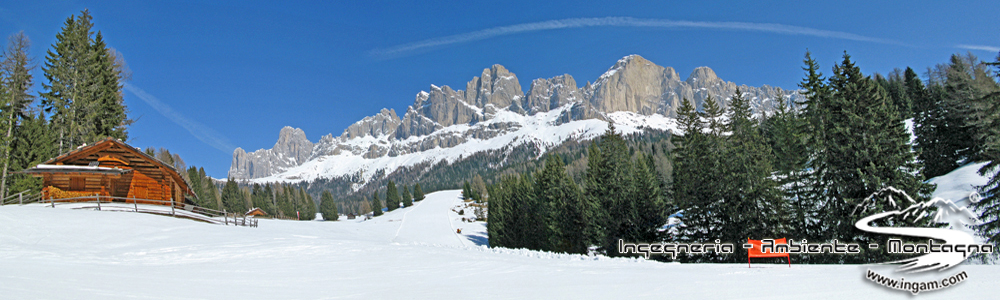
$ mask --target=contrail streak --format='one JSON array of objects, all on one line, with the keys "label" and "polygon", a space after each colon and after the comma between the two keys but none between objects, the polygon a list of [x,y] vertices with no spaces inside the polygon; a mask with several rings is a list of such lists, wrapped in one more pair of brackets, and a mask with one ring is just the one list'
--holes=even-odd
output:
[{"label": "contrail streak", "polygon": [[971,45],[961,44],[955,46],[958,48],[972,50],[980,50],[992,52],[997,53],[995,52],[1000,52],[1000,47],[989,46],[981,45]]},{"label": "contrail streak", "polygon": [[573,18],[512,25],[435,38],[384,48],[371,50],[368,54],[379,59],[386,59],[404,56],[412,52],[433,47],[476,41],[501,36],[527,32],[570,28],[593,27],[634,27],[716,29],[764,32],[788,35],[799,35],[876,43],[900,45],[907,46],[897,41],[871,37],[850,33],[771,23],[727,22],[708,22],[682,21],[662,19],[640,19],[628,17],[604,17],[602,18]]},{"label": "contrail streak", "polygon": [[131,84],[125,84],[124,89],[135,95],[140,99],[152,107],[162,115],[185,129],[199,140],[227,154],[231,154],[236,147],[231,144],[216,131],[196,121],[191,120],[174,110],[168,105],[162,102],[154,96],[147,93],[143,90]]}]

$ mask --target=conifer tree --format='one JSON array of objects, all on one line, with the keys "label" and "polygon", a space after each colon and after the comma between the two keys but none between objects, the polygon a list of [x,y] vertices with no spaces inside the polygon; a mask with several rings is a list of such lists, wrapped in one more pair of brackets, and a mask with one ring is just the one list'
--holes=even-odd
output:
[{"label": "conifer tree", "polygon": [[14,145],[14,132],[20,120],[28,118],[27,108],[35,100],[30,92],[33,82],[33,76],[31,75],[32,59],[29,55],[30,41],[23,31],[9,37],[7,45],[2,54],[3,59],[0,63],[0,98],[0,110],[2,114],[3,121],[0,128],[5,128],[0,145],[2,149],[2,169],[0,183],[0,199],[5,198],[8,193],[7,185],[8,181],[8,171],[14,158],[11,157]]},{"label": "conifer tree", "polygon": [[551,236],[552,243],[550,247],[552,251],[568,253],[586,253],[587,249],[584,233],[581,229],[586,225],[580,201],[581,192],[567,174],[561,159],[554,155],[549,155],[546,160],[545,166],[536,177],[535,184],[539,205],[551,212],[547,216],[543,216],[547,224],[546,230]]},{"label": "conifer tree", "polygon": [[676,140],[676,147],[673,152],[674,156],[673,180],[674,196],[678,204],[684,211],[684,221],[687,227],[683,228],[679,239],[690,241],[704,241],[718,238],[722,220],[719,189],[715,188],[714,183],[718,183],[720,179],[718,153],[719,149],[715,146],[719,137],[715,136],[712,130],[705,132],[707,127],[701,113],[697,112],[691,102],[685,99],[677,110],[679,127],[684,133]]},{"label": "conifer tree", "polygon": [[323,216],[324,220],[329,221],[335,221],[339,219],[339,214],[336,203],[334,201],[332,194],[328,190],[324,190],[321,195],[320,204],[320,212]]},{"label": "conifer tree", "polygon": [[299,220],[313,220],[316,218],[317,208],[316,202],[314,200],[311,195],[306,192],[304,187],[298,189],[299,198],[298,207],[300,214]]},{"label": "conifer tree", "polygon": [[229,212],[234,213],[244,213],[247,211],[246,204],[241,194],[237,184],[233,178],[229,178],[226,183],[223,189],[222,196],[223,207]]},{"label": "conifer tree", "polygon": [[726,126],[731,134],[726,137],[724,154],[721,159],[722,175],[718,181],[725,204],[720,207],[726,216],[725,221],[732,222],[723,227],[722,240],[740,240],[746,237],[765,238],[779,232],[774,226],[783,222],[778,217],[786,215],[775,182],[772,178],[771,149],[760,133],[751,112],[748,100],[738,88],[731,101],[728,111],[730,116]]},{"label": "conifer tree", "polygon": [[[827,232],[843,241],[850,240],[865,243],[876,237],[861,233],[852,226],[859,217],[850,215],[860,201],[884,187],[891,186],[908,192],[916,199],[923,200],[929,195],[933,186],[923,183],[923,177],[918,174],[920,166],[914,162],[913,154],[908,143],[909,137],[896,107],[887,98],[885,92],[868,77],[864,76],[846,53],[843,62],[834,68],[834,74],[829,80],[832,93],[830,97],[829,112],[826,120],[824,150],[818,159],[824,171],[821,175],[826,188],[821,204],[825,213],[821,220]],[[881,252],[869,250],[862,259],[869,261],[877,259]]]},{"label": "conifer tree", "polygon": [[413,191],[413,195],[414,201],[421,201],[425,199],[425,196],[423,191],[421,188],[419,183],[418,182],[415,186]]},{"label": "conifer tree", "polygon": [[413,205],[412,195],[410,193],[409,188],[405,185],[404,184],[403,189],[401,195],[403,206],[404,207],[409,207]]},{"label": "conifer tree", "polygon": [[[982,176],[991,176],[985,185],[978,187],[979,193],[985,197],[974,205],[976,211],[980,212],[980,223],[975,229],[990,243],[996,246],[1000,245],[1000,91],[995,91],[982,97],[980,101],[983,106],[985,119],[981,131],[983,135],[981,138],[984,143],[983,148],[982,160],[988,162],[977,171]],[[996,77],[1000,79],[1000,55],[998,55],[997,60],[989,64],[997,68]]]},{"label": "conifer tree", "polygon": [[278,216],[278,211],[277,206],[275,202],[275,192],[272,188],[270,184],[264,184],[262,193],[265,201],[265,207],[262,208],[268,215],[273,216]]},{"label": "conifer tree", "polygon": [[400,207],[400,196],[397,188],[394,182],[390,180],[387,186],[386,197],[386,206],[388,209],[388,211],[392,211]]},{"label": "conifer tree", "polygon": [[379,216],[383,214],[382,209],[383,207],[380,199],[379,198],[378,192],[379,191],[375,190],[372,196],[371,207],[373,211],[373,216]]},{"label": "conifer tree", "polygon": [[630,221],[626,223],[631,226],[629,232],[625,235],[628,240],[654,243],[664,240],[658,229],[666,223],[665,205],[661,188],[660,176],[653,167],[653,158],[651,154],[640,153],[634,163],[634,195],[628,208],[632,211]]},{"label": "conifer tree", "polygon": [[[15,128],[12,144],[11,155],[11,170],[21,170],[29,168],[41,163],[55,156],[55,138],[52,134],[43,112],[39,112],[37,116],[29,115],[21,121],[20,125]],[[28,190],[32,193],[36,193],[42,190],[42,182],[40,178],[36,178],[27,174],[11,174],[9,190],[13,193]]]},{"label": "conifer tree", "polygon": [[56,37],[57,41],[47,53],[43,70],[47,83],[43,83],[42,104],[46,111],[52,114],[52,126],[58,138],[59,153],[83,143],[90,143],[105,137],[110,137],[127,140],[126,126],[131,123],[126,114],[127,110],[122,100],[121,83],[125,75],[121,71],[125,68],[117,62],[121,57],[115,57],[112,51],[103,41],[103,35],[98,32],[95,36],[92,30],[93,25],[89,11],[84,10],[79,18],[71,16],[67,19],[62,30]]},{"label": "conifer tree", "polygon": [[464,200],[468,200],[472,199],[472,194],[470,185],[468,181],[464,181],[463,186],[462,195],[462,199]]}]

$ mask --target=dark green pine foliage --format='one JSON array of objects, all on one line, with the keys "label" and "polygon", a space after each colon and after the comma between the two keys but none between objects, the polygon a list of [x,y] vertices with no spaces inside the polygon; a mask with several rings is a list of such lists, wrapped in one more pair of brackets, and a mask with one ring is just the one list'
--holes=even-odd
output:
[{"label": "dark green pine foliage", "polygon": [[104,42],[102,33],[98,31],[95,36],[94,43],[91,50],[91,60],[94,67],[93,74],[95,82],[91,107],[88,111],[87,120],[93,122],[93,131],[88,140],[93,141],[99,140],[105,137],[110,137],[122,140],[127,140],[127,125],[133,123],[126,115],[127,111],[123,98],[123,87],[121,83],[123,75],[110,48]]},{"label": "dark green pine foliage", "polygon": [[289,185],[281,185],[276,186],[277,191],[276,200],[280,213],[284,218],[296,218],[296,211],[293,198],[294,198],[293,193]]},{"label": "dark green pine foliage", "polygon": [[419,183],[418,183],[414,185],[413,196],[414,201],[421,201],[425,199],[425,197],[424,193],[421,188]]},{"label": "dark green pine foliage", "polygon": [[299,220],[312,220],[316,219],[317,207],[316,203],[310,194],[306,193],[305,188],[297,189],[298,193],[298,197],[297,208],[300,213]]},{"label": "dark green pine foliage", "polygon": [[329,191],[324,190],[321,195],[320,204],[320,211],[325,221],[336,221],[339,217],[339,213],[335,202],[332,195]]},{"label": "dark green pine foliage", "polygon": [[373,211],[373,216],[379,216],[383,214],[382,209],[383,208],[381,200],[379,198],[378,192],[376,189],[373,193],[372,198],[371,207]]},{"label": "dark green pine foliage", "polygon": [[413,205],[413,199],[408,187],[404,185],[403,188],[401,195],[403,207],[409,207]]},{"label": "dark green pine foliage", "polygon": [[661,189],[662,183],[661,176],[654,168],[654,163],[652,154],[639,153],[638,157],[633,164],[633,172],[634,193],[628,208],[630,212],[626,228],[628,228],[624,238],[633,241],[638,241],[652,243],[662,241],[665,237],[660,234],[659,228],[666,223],[665,202]]},{"label": "dark green pine foliage", "polygon": [[944,100],[945,96],[944,89],[939,86],[926,87],[916,73],[911,68],[907,68],[904,74],[907,93],[913,104],[914,132],[915,136],[914,147],[918,153],[918,158],[924,165],[923,174],[927,178],[943,175],[957,168],[960,153],[959,149],[968,147],[968,140],[963,141],[954,138],[953,131],[961,129],[954,126],[960,119],[949,121],[948,109]]},{"label": "dark green pine foliage", "polygon": [[553,235],[550,224],[551,208],[547,203],[543,203],[536,194],[535,185],[535,180],[531,173],[526,173],[519,177],[517,181],[513,183],[511,202],[515,204],[514,212],[519,215],[514,224],[514,229],[517,234],[517,241],[516,248],[525,248],[535,250],[543,250],[550,249]]},{"label": "dark green pine foliage", "polygon": [[472,194],[471,190],[472,190],[468,181],[464,181],[463,186],[462,195],[462,199],[464,200],[468,200],[472,199]]},{"label": "dark green pine foliage", "polygon": [[[984,122],[985,126],[982,130],[984,142],[982,160],[988,162],[979,171],[980,176],[991,176],[987,183],[979,188],[979,193],[983,196],[982,200],[974,205],[975,209],[980,212],[980,218],[981,224],[976,227],[978,231],[987,241],[995,246],[1000,246],[1000,91],[995,91],[983,96],[984,109],[988,122]],[[989,64],[997,68],[996,76],[1000,79],[1000,55],[999,54],[996,61]]]},{"label": "dark green pine foliage", "polygon": [[[11,170],[21,170],[29,168],[56,156],[55,139],[42,112],[35,116],[30,115],[21,120],[21,124],[14,129],[11,153]],[[41,179],[25,174],[12,174],[10,177],[9,190],[11,194],[27,190],[36,193],[41,191],[42,185]]]},{"label": "dark green pine foliage", "polygon": [[[853,209],[865,198],[883,188],[891,186],[907,192],[919,201],[925,200],[933,189],[932,185],[923,182],[923,177],[919,174],[920,166],[914,162],[914,156],[908,143],[909,135],[895,106],[888,100],[884,91],[868,77],[864,76],[846,53],[843,62],[834,67],[834,73],[829,79],[829,85],[832,91],[825,121],[824,151],[818,153],[816,160],[821,164],[821,179],[825,192],[820,200],[824,214],[821,222],[828,237],[865,244],[879,241],[876,235],[864,233],[854,228],[854,222],[864,216],[852,216]],[[866,251],[864,255],[840,258],[847,260],[868,261],[882,261],[884,254],[880,251]],[[881,211],[887,207],[876,207],[874,211]]]},{"label": "dark green pine foliage", "polygon": [[253,208],[259,208],[263,211],[269,215],[273,215],[274,211],[272,205],[271,193],[259,184],[255,183],[251,189],[251,200]]},{"label": "dark green pine foliage", "polygon": [[489,212],[487,226],[488,241],[490,247],[509,247],[512,243],[512,235],[509,231],[512,221],[513,216],[511,212],[511,205],[509,201],[509,187],[504,184],[509,181],[507,178],[512,175],[505,175],[500,178],[499,182],[495,184],[487,185],[487,192],[489,196],[487,203],[487,207]]},{"label": "dark green pine foliage", "polygon": [[264,184],[262,193],[265,198],[264,200],[266,201],[265,206],[267,208],[262,208],[268,215],[273,216],[279,216],[279,211],[277,205],[275,201],[275,191],[270,184]]},{"label": "dark green pine foliage", "polygon": [[773,154],[772,159],[776,183],[783,194],[786,213],[784,232],[791,238],[810,238],[810,228],[815,227],[816,214],[818,213],[808,200],[806,179],[808,174],[806,168],[810,154],[808,150],[808,135],[803,131],[806,127],[807,120],[796,111],[785,105],[780,105],[774,113],[765,120],[763,127]]},{"label": "dark green pine foliage", "polygon": [[386,197],[386,201],[385,201],[388,211],[392,211],[400,207],[400,196],[397,188],[394,182],[390,180],[387,186]]},{"label": "dark green pine foliage", "polygon": [[[535,186],[539,204],[550,212],[547,221],[551,237],[551,245],[550,250],[557,252],[586,254],[587,248],[583,230],[586,224],[581,203],[582,193],[566,172],[562,160],[554,155],[549,155],[546,160],[545,167],[536,175]],[[491,223],[494,212],[490,211]]]},{"label": "dark green pine foliage", "polygon": [[748,98],[747,100],[738,88],[729,105],[729,121],[726,125],[729,134],[724,141],[724,149],[721,161],[722,176],[715,185],[721,190],[723,202],[721,208],[727,222],[722,229],[720,240],[737,241],[750,237],[756,239],[784,237],[787,231],[776,226],[785,222],[780,218],[787,214],[775,182],[771,177],[773,169],[771,161],[772,155],[770,146],[761,134],[750,109]]},{"label": "dark green pine foliage", "polygon": [[223,188],[222,195],[223,208],[228,212],[233,213],[244,213],[249,209],[246,207],[246,203],[240,190],[234,179],[229,178]]},{"label": "dark green pine foliage", "polygon": [[706,132],[707,126],[701,114],[695,110],[693,104],[685,99],[677,110],[679,127],[683,132],[683,136],[678,137],[674,151],[673,185],[675,202],[683,209],[684,223],[688,226],[681,229],[678,239],[682,241],[693,242],[709,241],[719,238],[724,222],[722,212],[721,194],[716,185],[721,177],[719,162],[720,151],[718,147],[720,137],[712,131]]},{"label": "dark green pine foliage", "polygon": [[985,114],[987,106],[979,100],[989,93],[997,90],[997,84],[989,75],[986,70],[976,57],[970,54],[964,57],[956,54],[951,56],[951,61],[946,70],[945,74],[946,80],[943,85],[946,96],[944,101],[949,109],[949,119],[957,129],[951,132],[955,144],[961,144],[966,147],[957,149],[959,159],[969,161],[979,160],[978,156],[982,151],[985,144],[981,130],[982,126],[988,119]]},{"label": "dark green pine foliage", "polygon": [[614,125],[609,123],[609,127],[598,143],[599,156],[594,158],[595,168],[587,170],[588,176],[593,176],[594,184],[588,183],[588,193],[600,213],[595,216],[602,238],[598,244],[609,256],[617,256],[617,244],[619,239],[632,238],[631,234],[634,230],[634,210],[632,201],[634,196],[633,171],[628,147],[623,137],[615,131]]},{"label": "dark green pine foliage", "polygon": [[15,154],[15,130],[34,116],[28,111],[28,107],[34,100],[34,96],[30,94],[33,83],[31,60],[29,53],[30,41],[22,31],[9,37],[7,45],[2,54],[2,63],[0,63],[0,110],[2,118],[0,137],[0,144],[2,164],[0,184],[0,198],[4,198],[8,195],[23,191],[24,187],[20,189],[8,189],[9,185],[15,176],[22,181],[27,178],[23,174],[13,175],[8,172],[24,170],[24,165],[14,165],[16,160],[24,159],[11,156]]},{"label": "dark green pine foliage", "polygon": [[52,126],[58,138],[60,153],[83,143],[92,143],[107,136],[123,140],[127,139],[126,126],[131,123],[126,114],[127,110],[122,99],[122,81],[124,75],[109,47],[104,43],[102,34],[92,32],[93,24],[89,11],[84,10],[78,19],[74,15],[67,19],[61,32],[56,35],[56,42],[47,53],[43,70],[47,83],[43,83],[42,104],[46,111],[52,114]]}]

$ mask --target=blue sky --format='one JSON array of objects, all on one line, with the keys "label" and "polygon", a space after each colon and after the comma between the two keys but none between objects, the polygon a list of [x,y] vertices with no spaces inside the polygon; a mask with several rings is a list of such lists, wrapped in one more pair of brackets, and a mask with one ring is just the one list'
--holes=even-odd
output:
[{"label": "blue sky", "polygon": [[[108,44],[123,54],[134,75],[124,97],[135,123],[130,130],[130,144],[139,147],[164,147],[182,156],[189,165],[203,166],[212,177],[225,178],[235,146],[250,151],[272,147],[282,126],[301,127],[312,142],[329,133],[339,135],[348,125],[385,107],[403,113],[418,92],[434,84],[463,89],[466,82],[492,64],[502,64],[517,75],[525,91],[532,79],[572,74],[580,85],[597,78],[620,57],[636,53],[660,65],[673,67],[684,78],[697,66],[709,66],[724,80],[756,86],[767,84],[792,90],[802,77],[801,61],[808,48],[826,73],[846,50],[867,75],[910,66],[922,73],[927,67],[947,61],[949,54],[969,51],[985,60],[994,60],[1000,47],[1000,2],[992,1],[814,3],[810,1],[748,3],[716,1],[685,3],[658,1],[623,3],[576,1],[537,3],[533,1],[441,2],[397,3],[393,1],[231,1],[4,1],[0,3],[0,34],[7,36],[23,29],[33,42],[32,52],[39,67],[66,18],[88,8]],[[36,90],[44,80],[39,68],[35,70]]]}]

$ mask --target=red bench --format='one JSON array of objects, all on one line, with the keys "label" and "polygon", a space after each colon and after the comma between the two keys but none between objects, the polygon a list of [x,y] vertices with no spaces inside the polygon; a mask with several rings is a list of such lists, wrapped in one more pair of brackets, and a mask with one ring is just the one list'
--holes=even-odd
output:
[{"label": "red bench", "polygon": [[[747,249],[748,255],[748,267],[750,267],[750,258],[759,258],[782,257],[786,257],[788,262],[790,268],[790,256],[788,252],[782,253],[773,253],[774,249],[769,249],[770,253],[763,253],[762,248],[763,240],[753,240],[748,238],[748,243],[753,247]],[[774,239],[774,245],[783,244],[787,244],[786,238],[779,239]]]}]

